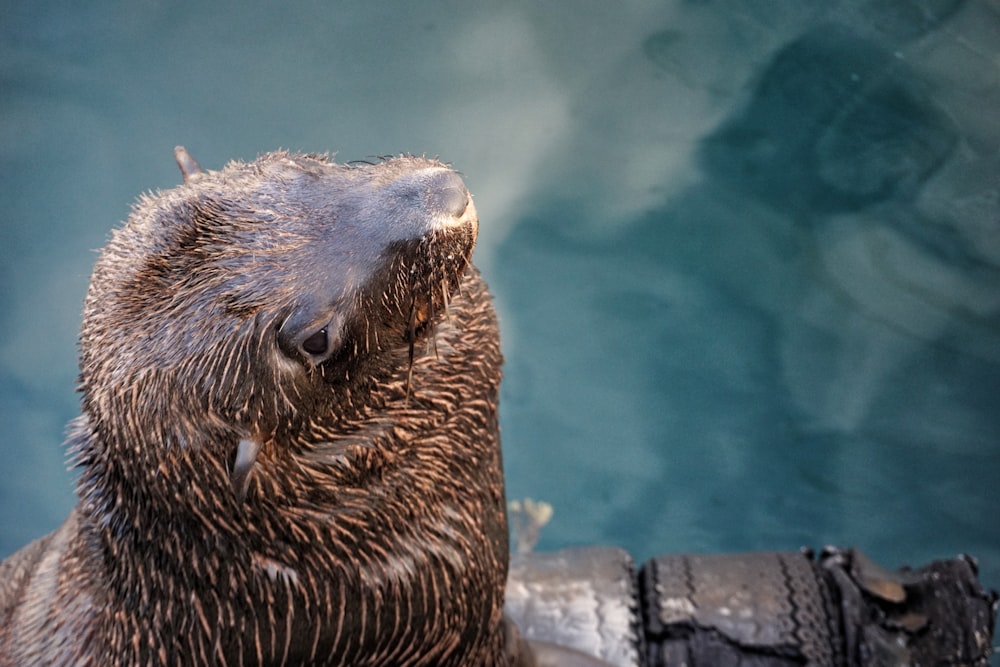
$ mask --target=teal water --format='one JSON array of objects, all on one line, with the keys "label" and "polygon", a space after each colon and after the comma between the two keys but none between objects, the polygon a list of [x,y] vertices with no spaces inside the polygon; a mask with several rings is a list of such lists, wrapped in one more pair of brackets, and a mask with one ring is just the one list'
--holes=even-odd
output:
[{"label": "teal water", "polygon": [[402,152],[439,155],[464,173],[481,215],[482,235],[476,256],[498,299],[507,363],[501,410],[509,497],[544,499],[556,508],[539,547],[600,543],[622,544],[640,559],[662,552],[794,549],[802,545],[856,545],[891,567],[969,552],[979,559],[984,583],[1000,588],[1000,5],[983,0],[719,1],[710,2],[441,3],[306,3],[271,8],[243,3],[5,3],[0,24],[0,259],[0,419],[5,426],[0,473],[0,556],[57,526],[74,502],[61,444],[64,426],[77,412],[75,347],[81,304],[97,250],[140,192],[179,183],[171,148],[182,143],[208,168],[276,148],[336,152],[342,161]]}]

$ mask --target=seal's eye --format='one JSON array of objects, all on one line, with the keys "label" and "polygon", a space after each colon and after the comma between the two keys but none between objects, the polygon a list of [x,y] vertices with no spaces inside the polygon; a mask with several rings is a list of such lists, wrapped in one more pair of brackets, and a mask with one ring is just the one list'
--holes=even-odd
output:
[{"label": "seal's eye", "polygon": [[309,310],[302,313],[293,313],[281,325],[275,333],[279,349],[288,358],[299,361],[311,366],[317,366],[328,360],[338,349],[342,342],[342,318],[335,314],[317,322]]},{"label": "seal's eye", "polygon": [[311,335],[302,342],[302,349],[311,355],[321,356],[327,352],[328,346],[328,337],[327,328],[325,327]]}]

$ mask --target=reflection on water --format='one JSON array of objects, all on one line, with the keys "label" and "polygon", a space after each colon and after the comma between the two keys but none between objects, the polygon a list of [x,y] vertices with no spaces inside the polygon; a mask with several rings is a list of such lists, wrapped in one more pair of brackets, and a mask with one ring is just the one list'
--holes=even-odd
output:
[{"label": "reflection on water", "polygon": [[980,558],[985,583],[1000,587],[1000,522],[996,518],[1000,450],[1000,11],[987,1],[677,2],[616,5],[392,8],[363,3],[329,10],[228,11],[221,5],[46,8],[39,4],[13,11],[3,30],[0,159],[4,208],[0,305],[0,414],[7,429],[0,478],[0,551],[6,553],[55,526],[73,502],[59,444],[63,425],[75,412],[73,343],[92,255],[137,193],[179,182],[170,155],[174,143],[185,143],[206,167],[280,146],[313,151],[338,150],[342,160],[403,151],[441,155],[462,170],[476,196],[484,230],[477,256],[498,296],[507,362],[502,411],[509,496],[542,498],[556,508],[540,547],[599,542],[623,544],[640,558],[662,551],[711,551],[854,543],[890,565],[970,552]]}]

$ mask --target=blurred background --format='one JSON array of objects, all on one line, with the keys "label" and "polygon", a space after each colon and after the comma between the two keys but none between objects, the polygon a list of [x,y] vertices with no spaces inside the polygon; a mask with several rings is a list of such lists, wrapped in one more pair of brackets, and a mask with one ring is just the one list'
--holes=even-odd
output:
[{"label": "blurred background", "polygon": [[464,173],[480,213],[482,234],[475,256],[496,294],[507,362],[501,409],[509,497],[544,499],[556,508],[538,548],[600,543],[622,544],[639,560],[663,552],[711,552],[854,544],[891,567],[968,552],[979,559],[984,583],[1000,588],[1000,3],[984,0],[678,0],[651,2],[457,2],[217,3],[140,1],[7,3],[0,10],[0,441],[0,557],[58,526],[75,501],[62,443],[65,425],[77,413],[75,345],[83,298],[97,251],[140,193],[180,183],[171,149],[181,143],[208,169],[277,148],[336,153],[340,161],[404,152],[439,156]]}]

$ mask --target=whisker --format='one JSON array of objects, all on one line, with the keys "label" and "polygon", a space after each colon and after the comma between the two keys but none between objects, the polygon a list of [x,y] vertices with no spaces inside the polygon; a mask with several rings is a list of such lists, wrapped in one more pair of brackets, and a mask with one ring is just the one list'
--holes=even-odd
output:
[{"label": "whisker", "polygon": [[412,377],[415,354],[416,328],[416,300],[413,294],[413,287],[411,278],[411,287],[408,330],[407,336],[409,345],[408,354],[408,365],[405,392],[405,399],[407,406],[411,395]]},{"label": "whisker", "polygon": [[450,320],[450,295],[446,276],[441,278],[441,292],[444,310],[445,318]]},{"label": "whisker", "polygon": [[[436,310],[434,304],[434,296],[432,292],[428,296],[428,300],[429,322],[434,322],[436,315]],[[437,336],[432,334],[429,338],[429,347],[432,347],[435,357],[439,359],[437,343]]]}]

